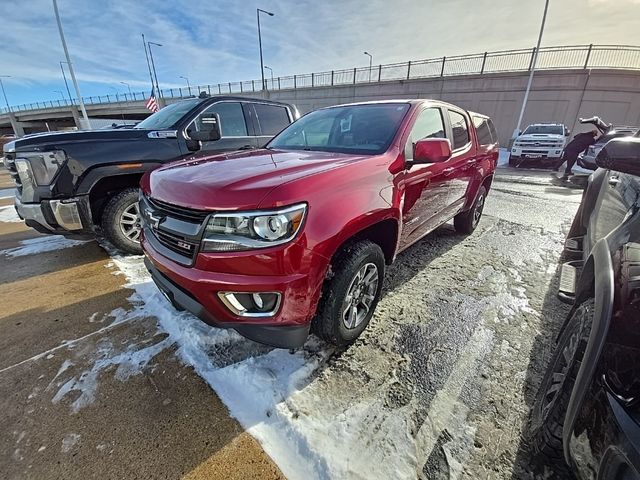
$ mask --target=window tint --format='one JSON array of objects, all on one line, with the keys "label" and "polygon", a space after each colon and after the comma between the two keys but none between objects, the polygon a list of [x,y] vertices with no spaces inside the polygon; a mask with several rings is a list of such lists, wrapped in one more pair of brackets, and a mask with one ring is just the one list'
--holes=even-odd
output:
[{"label": "window tint", "polygon": [[491,119],[487,119],[487,121],[492,138],[494,144],[498,144],[499,142],[497,131],[493,122]]},{"label": "window tint", "polygon": [[285,107],[263,104],[253,104],[254,107],[260,131],[262,135],[275,135],[284,129],[290,122],[288,113]]},{"label": "window tint", "polygon": [[492,137],[487,119],[485,118],[474,116],[472,119],[477,131],[479,145],[490,145],[494,143]]},{"label": "window tint", "polygon": [[468,144],[470,140],[469,135],[467,123],[465,117],[461,114],[454,111],[449,110],[449,114],[450,118],[453,136],[452,141],[453,146],[452,147],[454,150],[463,147]]},{"label": "window tint", "polygon": [[368,154],[379,154],[386,151],[394,138],[399,127],[410,106],[405,103],[387,103],[389,104],[354,105],[321,109],[306,115],[289,126],[272,140],[267,146],[268,148],[292,150],[309,150],[345,153]]},{"label": "window tint", "polygon": [[445,130],[441,110],[438,108],[428,108],[421,112],[415,122],[408,139],[405,151],[405,159],[413,159],[413,147],[416,142],[425,138],[446,138]]},{"label": "window tint", "polygon": [[207,129],[207,124],[202,122],[203,118],[212,113],[217,113],[220,119],[221,131],[222,137],[237,136],[247,136],[247,130],[244,116],[241,104],[233,102],[223,102],[212,105],[197,117],[191,125],[188,130],[194,129],[200,131]]}]

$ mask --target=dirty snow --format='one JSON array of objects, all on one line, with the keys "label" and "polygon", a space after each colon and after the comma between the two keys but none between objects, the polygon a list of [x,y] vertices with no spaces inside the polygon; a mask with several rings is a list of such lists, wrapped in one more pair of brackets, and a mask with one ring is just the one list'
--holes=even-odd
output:
[{"label": "dirty snow", "polygon": [[67,453],[72,450],[75,445],[80,441],[81,435],[74,433],[70,433],[64,436],[62,441],[62,445],[61,449],[63,453]]},{"label": "dirty snow", "polygon": [[16,222],[22,222],[16,211],[14,205],[4,206],[0,207],[0,222],[9,223]]},{"label": "dirty snow", "polygon": [[0,253],[10,257],[15,257],[35,254],[74,247],[88,242],[85,241],[69,239],[58,235],[49,235],[41,237],[25,240],[20,242],[21,246],[0,251]]}]

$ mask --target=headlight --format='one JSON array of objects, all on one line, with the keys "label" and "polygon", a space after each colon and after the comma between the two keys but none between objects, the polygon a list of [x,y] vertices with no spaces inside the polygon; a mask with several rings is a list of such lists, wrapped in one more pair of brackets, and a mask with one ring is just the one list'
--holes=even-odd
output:
[{"label": "headlight", "polygon": [[29,165],[35,183],[40,186],[51,184],[56,174],[62,166],[65,160],[65,153],[62,151],[53,151],[49,152],[37,152],[17,153],[16,164],[21,160],[26,161]]},{"label": "headlight", "polygon": [[298,204],[290,207],[269,211],[233,212],[216,214],[211,217],[206,227],[201,250],[203,252],[215,252],[238,251],[269,247],[289,242],[294,238],[300,229],[306,213],[307,204]]}]

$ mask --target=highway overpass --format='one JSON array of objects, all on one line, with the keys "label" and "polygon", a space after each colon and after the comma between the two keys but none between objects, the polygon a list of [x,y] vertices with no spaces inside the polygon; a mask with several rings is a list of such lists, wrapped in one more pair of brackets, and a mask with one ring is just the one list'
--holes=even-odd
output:
[{"label": "highway overpass", "polygon": [[[490,115],[495,120],[502,144],[507,144],[516,123],[532,63],[533,49],[493,52],[362,68],[298,75],[268,79],[266,91],[261,91],[259,80],[193,87],[190,92],[185,89],[162,90],[164,101],[170,103],[199,92],[269,98],[295,104],[302,114],[323,106],[359,101],[396,98],[433,98],[451,102],[468,109]],[[524,118],[524,125],[535,122],[560,122],[579,130],[578,117],[597,115],[612,123],[634,125],[640,124],[640,46],[591,46],[549,47],[540,50],[533,84]],[[19,106],[0,113],[0,128],[12,127],[19,133],[80,126],[77,108],[60,100]],[[145,108],[146,96],[143,92],[131,95],[111,95],[84,98],[89,117],[121,119],[140,119],[150,114]]]}]

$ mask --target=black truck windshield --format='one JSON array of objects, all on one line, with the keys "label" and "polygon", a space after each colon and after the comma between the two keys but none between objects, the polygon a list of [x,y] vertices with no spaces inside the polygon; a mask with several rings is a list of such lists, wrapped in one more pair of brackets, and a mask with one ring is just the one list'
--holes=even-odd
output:
[{"label": "black truck windshield", "polygon": [[163,108],[150,116],[135,126],[136,129],[150,129],[154,130],[169,129],[175,126],[176,123],[187,113],[201,102],[201,99],[190,99],[171,104]]},{"label": "black truck windshield", "polygon": [[389,147],[395,136],[401,122],[409,109],[410,105],[406,103],[388,103],[390,104],[360,105],[355,105],[323,109],[308,114],[292,124],[275,137],[266,147],[270,148],[288,150],[304,150],[362,154],[379,154],[385,152]]}]

